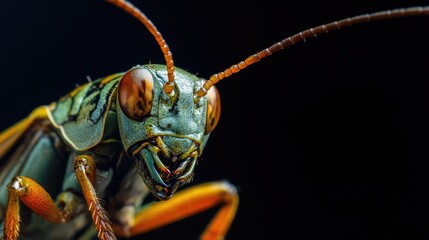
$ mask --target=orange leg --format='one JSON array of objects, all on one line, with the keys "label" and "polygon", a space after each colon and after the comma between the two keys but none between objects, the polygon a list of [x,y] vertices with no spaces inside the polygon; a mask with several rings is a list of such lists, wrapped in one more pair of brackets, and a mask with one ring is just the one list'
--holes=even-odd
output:
[{"label": "orange leg", "polygon": [[35,181],[30,178],[22,176],[19,176],[14,178],[8,186],[8,191],[9,195],[4,228],[4,236],[6,240],[17,239],[19,234],[19,199],[36,214],[49,221],[56,223],[61,223],[67,221],[67,213],[59,209],[48,193]]},{"label": "orange leg", "polygon": [[[4,228],[4,240],[14,240],[18,238],[19,234],[19,226],[20,222],[19,209],[19,199],[30,209],[45,220],[55,223],[63,223],[68,221],[75,216],[75,212],[72,211],[74,207],[74,199],[68,201],[63,209],[59,209],[47,191],[34,180],[24,176],[19,176],[14,178],[8,186],[8,203],[6,213]],[[85,198],[94,223],[97,230],[99,239],[104,240],[116,239],[113,233],[110,222],[105,211],[101,205],[93,186],[96,174],[95,163],[94,159],[86,155],[81,155],[75,159],[74,164],[76,176],[81,186],[83,194]],[[59,202],[63,197],[67,197],[67,192],[59,196]]]},{"label": "orange leg", "polygon": [[80,155],[74,160],[74,165],[76,176],[81,186],[83,194],[85,198],[90,212],[92,217],[93,222],[98,233],[98,238],[101,240],[109,240],[116,239],[106,212],[102,206],[96,194],[96,192],[93,186],[95,182],[96,175],[96,171],[95,162],[93,158],[87,155]]},{"label": "orange leg", "polygon": [[222,206],[208,225],[200,238],[204,240],[219,240],[224,238],[233,220],[238,207],[239,199],[238,195],[234,186],[226,182],[215,182],[198,185],[179,192],[169,200],[161,202],[154,202],[143,207],[140,212],[136,214],[133,224],[128,229],[120,228],[117,229],[118,234],[127,237],[141,234],[150,231],[168,224],[185,218],[216,206],[219,204],[223,204]]}]

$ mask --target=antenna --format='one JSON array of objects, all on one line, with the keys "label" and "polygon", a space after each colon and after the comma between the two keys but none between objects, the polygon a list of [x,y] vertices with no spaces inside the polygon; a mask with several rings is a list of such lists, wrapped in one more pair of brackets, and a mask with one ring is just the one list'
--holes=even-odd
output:
[{"label": "antenna", "polygon": [[358,15],[354,17],[347,18],[337,21],[335,21],[302,31],[282,40],[259,52],[250,56],[245,60],[231,66],[225,70],[211,76],[196,93],[197,97],[202,97],[206,95],[208,90],[219,81],[232,75],[242,70],[266,57],[297,43],[302,42],[308,38],[312,38],[318,35],[330,32],[330,31],[342,29],[342,28],[363,23],[402,17],[424,15],[429,15],[429,6],[423,7],[412,7],[381,11],[368,14]]},{"label": "antenna", "polygon": [[174,63],[171,51],[166,42],[159,31],[158,31],[156,27],[147,16],[136,7],[129,2],[125,0],[106,0],[110,3],[116,6],[121,9],[133,16],[137,19],[142,23],[143,23],[148,30],[155,38],[163,53],[166,63],[167,70],[168,80],[163,87],[163,91],[168,95],[170,95],[174,89],[175,86],[174,81]]}]

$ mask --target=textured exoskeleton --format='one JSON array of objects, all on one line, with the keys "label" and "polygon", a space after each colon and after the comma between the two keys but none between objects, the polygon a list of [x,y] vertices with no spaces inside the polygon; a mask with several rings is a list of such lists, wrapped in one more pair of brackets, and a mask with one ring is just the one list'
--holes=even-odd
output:
[{"label": "textured exoskeleton", "polygon": [[[195,100],[195,92],[205,81],[176,67],[175,74],[175,97],[171,98],[163,92],[162,87],[167,80],[166,68],[162,65],[147,65],[135,67],[125,73],[114,74],[91,82],[79,87],[58,101],[46,106],[39,107],[27,118],[5,132],[2,139],[1,151],[2,163],[0,197],[1,219],[4,220],[8,201],[8,191],[22,181],[15,176],[24,176],[34,180],[39,184],[52,196],[57,196],[58,205],[61,209],[61,220],[47,218],[54,222],[69,222],[64,224],[54,224],[39,220],[40,217],[25,210],[21,213],[23,224],[21,234],[26,238],[34,238],[39,239],[49,233],[50,237],[74,238],[90,221],[82,189],[75,172],[77,159],[93,159],[96,167],[94,186],[98,198],[102,198],[111,220],[100,216],[107,222],[112,221],[116,234],[127,236],[146,231],[132,229],[133,224],[139,221],[134,218],[143,200],[151,192],[158,200],[166,200],[172,197],[178,187],[191,180],[196,162],[218,120],[220,112],[220,103],[218,91],[213,87],[207,96]],[[237,199],[235,188],[224,181],[196,187],[216,202],[220,202],[209,195],[228,195],[230,199]],[[177,203],[177,207],[185,208],[200,201],[185,192],[184,197],[187,203]],[[228,211],[235,212],[237,200],[233,200],[233,206]],[[206,187],[217,188],[214,192]]]},{"label": "textured exoskeleton", "polygon": [[[191,181],[197,161],[201,155],[211,133],[217,125],[220,114],[220,98],[215,84],[272,54],[311,37],[360,23],[409,16],[429,14],[429,7],[416,7],[397,9],[356,16],[314,27],[286,38],[205,80],[174,66],[172,55],[164,39],[149,19],[139,10],[125,0],[107,0],[141,21],[155,38],[165,58],[165,65],[152,64],[134,67],[123,73],[114,74],[88,83],[77,88],[56,102],[37,108],[27,117],[0,134],[0,221],[3,226],[0,235],[7,239],[90,239],[96,236],[100,239],[112,239],[136,236],[216,206],[217,212],[202,234],[200,239],[215,240],[224,238],[235,216],[239,200],[235,187],[226,181],[213,182],[198,185],[179,191],[179,187]],[[149,194],[156,199],[152,202],[144,201]]]}]

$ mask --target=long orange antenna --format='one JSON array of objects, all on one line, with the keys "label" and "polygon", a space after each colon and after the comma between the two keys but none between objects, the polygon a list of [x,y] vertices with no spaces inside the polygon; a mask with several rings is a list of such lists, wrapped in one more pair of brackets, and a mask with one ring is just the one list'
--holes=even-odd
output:
[{"label": "long orange antenna", "polygon": [[308,38],[316,37],[318,35],[330,32],[331,31],[340,29],[349,26],[373,21],[384,20],[401,17],[422,15],[429,14],[429,6],[423,7],[413,7],[382,11],[369,14],[360,15],[353,17],[331,22],[327,24],[322,25],[302,31],[282,40],[263,50],[251,56],[237,64],[235,64],[223,71],[213,75],[209,78],[197,92],[197,97],[203,97],[212,86],[221,80],[230,76],[233,74],[238,72],[268,56],[287,47],[303,41]]},{"label": "long orange antenna", "polygon": [[148,19],[146,15],[133,5],[129,2],[125,0],[106,0],[113,4],[122,9],[128,13],[133,16],[146,26],[149,31],[155,38],[161,49],[163,53],[166,63],[168,77],[168,81],[164,84],[163,88],[164,92],[168,95],[174,90],[174,63],[170,49],[160,33],[157,29],[155,25]]}]

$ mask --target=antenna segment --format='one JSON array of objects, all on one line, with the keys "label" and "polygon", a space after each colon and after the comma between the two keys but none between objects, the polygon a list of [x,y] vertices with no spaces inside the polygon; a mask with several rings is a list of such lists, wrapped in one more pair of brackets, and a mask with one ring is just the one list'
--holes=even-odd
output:
[{"label": "antenna segment", "polygon": [[110,3],[114,5],[128,13],[133,16],[137,19],[142,23],[143,23],[148,30],[155,38],[163,53],[166,63],[167,70],[168,80],[163,87],[163,91],[168,95],[170,95],[174,89],[175,86],[174,81],[174,63],[170,49],[161,34],[157,29],[155,25],[148,19],[146,15],[133,5],[129,2],[125,0],[106,0]]},{"label": "antenna segment", "polygon": [[282,40],[259,52],[250,56],[245,60],[231,66],[225,70],[211,76],[196,93],[197,97],[202,97],[206,95],[208,90],[215,84],[221,80],[230,76],[233,74],[238,72],[268,56],[272,55],[274,53],[284,49],[290,46],[303,41],[308,38],[312,38],[318,35],[326,33],[346,27],[359,24],[364,23],[402,17],[424,15],[429,15],[429,6],[423,7],[413,7],[388,10],[355,16],[336,21],[335,21],[302,31]]}]

